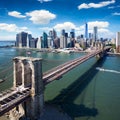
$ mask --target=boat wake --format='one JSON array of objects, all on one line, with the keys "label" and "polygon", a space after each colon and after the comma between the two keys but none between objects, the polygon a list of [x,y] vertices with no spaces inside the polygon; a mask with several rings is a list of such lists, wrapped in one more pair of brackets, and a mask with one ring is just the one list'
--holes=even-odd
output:
[{"label": "boat wake", "polygon": [[120,74],[120,71],[113,70],[109,69],[105,69],[100,67],[96,67],[96,70],[102,71],[115,73]]}]

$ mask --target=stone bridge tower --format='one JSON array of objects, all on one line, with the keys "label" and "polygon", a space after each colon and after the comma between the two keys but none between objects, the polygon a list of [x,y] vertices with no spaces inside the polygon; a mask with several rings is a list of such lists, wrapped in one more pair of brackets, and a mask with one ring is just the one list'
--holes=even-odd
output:
[{"label": "stone bridge tower", "polygon": [[[18,106],[13,110],[10,111],[10,115],[9,116],[11,120],[20,120],[18,119],[22,116],[29,118],[31,120],[36,120],[37,118],[40,114],[43,108],[44,104],[44,88],[42,78],[42,59],[37,58],[23,57],[16,57],[13,59],[14,71],[14,77],[13,86],[15,89],[20,86],[25,88],[28,87],[30,88],[31,96],[30,98],[29,98],[24,102]],[[18,114],[18,113],[21,115],[14,115],[15,113]]]}]

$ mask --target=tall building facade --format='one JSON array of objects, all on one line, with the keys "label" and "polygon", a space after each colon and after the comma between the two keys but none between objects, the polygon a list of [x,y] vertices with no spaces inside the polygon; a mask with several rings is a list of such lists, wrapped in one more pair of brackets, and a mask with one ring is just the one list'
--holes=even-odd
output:
[{"label": "tall building facade", "polygon": [[66,48],[67,46],[67,39],[66,41],[65,36],[61,36],[60,39],[60,48]]},{"label": "tall building facade", "polygon": [[69,43],[68,47],[74,47],[75,43],[75,29],[71,29],[70,36],[70,45]]},{"label": "tall building facade", "polygon": [[116,52],[120,52],[120,32],[117,32],[116,35]]},{"label": "tall building facade", "polygon": [[89,24],[85,23],[85,39],[88,39],[88,25]]},{"label": "tall building facade", "polygon": [[48,48],[48,37],[47,33],[43,32],[42,41],[42,48]]},{"label": "tall building facade", "polygon": [[52,33],[53,31],[53,39],[57,38],[57,32],[53,29]]},{"label": "tall building facade", "polygon": [[37,43],[37,48],[40,49],[41,49],[41,37],[39,37]]},{"label": "tall building facade", "polygon": [[54,40],[53,35],[53,31],[51,30],[49,31],[48,40],[48,46],[52,48],[53,48],[53,42]]},{"label": "tall building facade", "polygon": [[55,49],[60,48],[60,40],[57,36],[54,40],[54,47]]},{"label": "tall building facade", "polygon": [[32,36],[33,35],[29,34],[27,36],[27,48],[31,47],[30,46],[30,41],[32,40]]},{"label": "tall building facade", "polygon": [[96,25],[93,29],[93,40],[96,41],[98,40],[98,27]]},{"label": "tall building facade", "polygon": [[54,41],[57,37],[57,33],[54,29],[49,31],[48,40],[48,47],[54,48],[55,47],[54,42]]},{"label": "tall building facade", "polygon": [[70,38],[74,39],[75,37],[75,29],[71,29],[70,34]]},{"label": "tall building facade", "polygon": [[64,29],[61,31],[60,44],[60,48],[67,48],[67,43],[68,33],[66,33]]},{"label": "tall building facade", "polygon": [[64,36],[65,36],[65,32],[64,28],[61,32],[61,35]]},{"label": "tall building facade", "polygon": [[89,33],[89,39],[92,39],[93,37],[92,33]]},{"label": "tall building facade", "polygon": [[24,32],[20,32],[22,33],[18,33],[16,36],[16,46],[21,48],[22,47],[27,47],[27,39],[28,33]]},{"label": "tall building facade", "polygon": [[30,48],[37,48],[37,46],[38,38],[33,38],[31,39],[30,39],[29,43],[30,41]]}]

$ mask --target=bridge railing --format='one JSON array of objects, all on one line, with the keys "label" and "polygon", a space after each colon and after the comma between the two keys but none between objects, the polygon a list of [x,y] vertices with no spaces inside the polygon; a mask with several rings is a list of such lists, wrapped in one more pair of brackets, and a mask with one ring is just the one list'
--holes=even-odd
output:
[{"label": "bridge railing", "polygon": [[[79,60],[81,59],[79,58],[84,59],[84,56],[82,57],[80,57],[70,61],[66,62],[63,64],[51,69],[51,70],[46,71],[48,72],[43,73],[43,76],[47,75],[56,70],[68,65],[68,64],[73,63],[78,60]],[[85,56],[86,58],[87,56],[87,55]],[[89,53],[88,55],[89,56]]]},{"label": "bridge railing", "polygon": [[[26,88],[26,89],[20,92],[17,92],[17,93],[10,96],[6,98],[2,99],[2,101],[0,101],[0,103],[3,103],[1,104],[0,105],[0,116],[2,116],[2,115],[10,110],[15,107],[19,104],[23,102],[26,98],[30,96],[30,90]],[[8,102],[3,102],[6,101]],[[16,98],[15,96],[16,94]]]}]

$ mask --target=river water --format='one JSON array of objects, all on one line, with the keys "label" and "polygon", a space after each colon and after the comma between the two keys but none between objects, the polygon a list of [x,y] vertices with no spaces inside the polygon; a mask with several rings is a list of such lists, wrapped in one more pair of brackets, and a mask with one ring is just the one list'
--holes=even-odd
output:
[{"label": "river water", "polygon": [[[113,56],[108,55],[104,59],[98,60],[94,57],[82,64],[77,67],[66,74],[59,80],[57,80],[49,84],[45,87],[45,91],[44,95],[46,104],[51,104],[58,107],[62,109],[62,111],[66,113],[74,120],[120,120],[120,93],[119,95],[120,87],[120,56],[111,55]],[[58,53],[59,54],[53,53],[43,53],[37,52],[33,49],[30,56],[39,58],[43,58],[43,72],[65,62],[76,58],[85,55],[85,53],[74,53],[70,54]],[[26,50],[13,48],[0,48],[0,73],[4,73],[4,71],[9,71],[12,77],[12,69],[8,67],[12,65],[12,58],[16,56],[27,56],[26,54]],[[7,77],[11,79],[7,79],[4,83],[0,83],[0,91],[2,91],[11,87],[13,82],[11,77]],[[4,77],[4,74],[0,74],[1,77]],[[95,69],[97,68],[102,68],[100,69]]]}]

